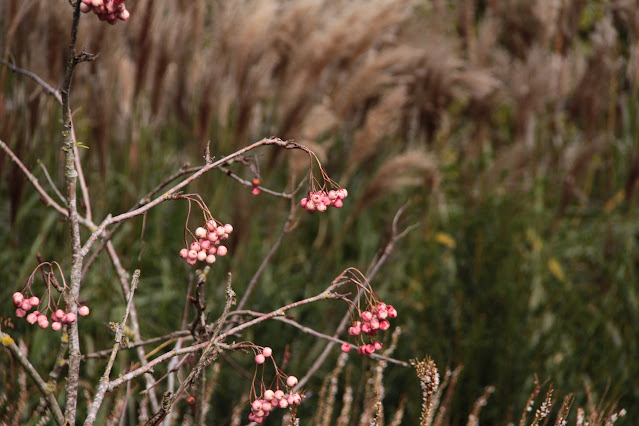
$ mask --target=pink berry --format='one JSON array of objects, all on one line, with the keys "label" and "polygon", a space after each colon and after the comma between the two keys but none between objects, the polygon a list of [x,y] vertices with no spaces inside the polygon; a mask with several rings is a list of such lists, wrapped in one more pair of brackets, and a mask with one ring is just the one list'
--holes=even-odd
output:
[{"label": "pink berry", "polygon": [[84,316],[85,316],[89,315],[90,311],[89,307],[87,306],[81,306],[78,310],[79,315]]},{"label": "pink berry", "polygon": [[32,307],[35,307],[39,305],[40,304],[40,300],[37,296],[33,296],[29,299]]},{"label": "pink berry", "polygon": [[272,349],[269,347],[264,347],[262,350],[262,354],[266,357],[270,357],[272,354]]},{"label": "pink berry", "polygon": [[303,208],[306,208],[307,202],[308,204],[308,200],[305,196],[305,198],[302,198],[300,202],[300,206]]},{"label": "pink berry", "polygon": [[283,398],[284,398],[284,393],[283,391],[278,389],[279,390],[276,390],[274,394],[274,398],[279,401],[280,400]]},{"label": "pink berry", "polygon": [[388,311],[385,309],[379,309],[377,313],[377,318],[382,320],[387,318],[388,316]]},{"label": "pink berry", "polygon": [[188,250],[185,248],[184,248],[180,250],[180,257],[184,258],[185,260],[188,256]]},{"label": "pink berry", "polygon": [[26,316],[26,321],[30,324],[34,324],[38,321],[38,317],[36,314],[32,313],[31,313]]},{"label": "pink berry", "polygon": [[366,345],[364,344],[360,346],[359,346],[357,350],[358,354],[360,355],[364,355],[366,354],[365,347],[366,349]]},{"label": "pink berry", "polygon": [[251,422],[255,422],[256,419],[255,414],[251,413],[249,413],[248,418],[249,421]]},{"label": "pink berry", "polygon": [[201,249],[200,244],[198,242],[194,242],[190,244],[190,249],[196,252],[199,252]]},{"label": "pink berry", "polygon": [[207,251],[203,250],[201,251],[199,251],[197,255],[197,259],[200,261],[204,261],[206,259],[207,255]]},{"label": "pink berry", "polygon": [[46,317],[42,317],[45,319],[42,321],[38,321],[38,325],[43,329],[47,328],[49,326],[49,322]]},{"label": "pink berry", "polygon": [[208,253],[209,255],[213,255],[217,253],[217,247],[213,246],[208,249]]},{"label": "pink berry", "polygon": [[25,311],[29,311],[32,307],[31,302],[30,304],[30,299],[25,299],[19,307]]},{"label": "pink berry", "polygon": [[15,312],[16,317],[21,318],[22,318],[27,314],[25,310],[21,308],[17,308]]},{"label": "pink berry", "polygon": [[234,229],[232,225],[228,224],[226,224],[225,223],[224,228],[226,234],[230,234],[232,233]]},{"label": "pink berry", "polygon": [[189,250],[188,255],[188,259],[197,259],[198,253],[198,251],[194,250]]},{"label": "pink berry", "polygon": [[207,237],[208,240],[214,243],[215,242],[219,240],[217,233],[212,231],[212,232],[209,233]]},{"label": "pink berry", "polygon": [[374,318],[371,319],[370,324],[372,330],[376,330],[380,328],[379,327],[380,324],[378,319],[374,317]]},{"label": "pink berry", "polygon": [[214,254],[208,254],[205,259],[206,263],[211,264],[215,263],[216,259],[216,258]]},{"label": "pink berry", "polygon": [[361,328],[359,327],[349,327],[348,331],[349,335],[351,335],[355,336],[360,334],[361,330]]},{"label": "pink berry", "polygon": [[393,318],[397,317],[398,314],[395,308],[391,305],[387,305],[387,309],[388,315],[389,318]]},{"label": "pink berry", "polygon": [[197,257],[195,258],[190,258],[186,259],[187,263],[190,265],[195,265],[197,262]]},{"label": "pink berry", "polygon": [[373,317],[372,313],[368,311],[363,311],[361,315],[362,319],[367,322],[371,321],[372,317]]},{"label": "pink berry", "polygon": [[316,207],[317,211],[322,212],[323,212],[327,210],[327,205],[322,202],[318,203],[317,203]]},{"label": "pink berry", "polygon": [[328,193],[328,198],[333,201],[339,198],[336,191],[334,190],[330,190]]},{"label": "pink berry", "polygon": [[207,234],[207,230],[202,227],[198,227],[195,231],[195,236],[198,238],[205,238]]},{"label": "pink berry", "polygon": [[213,231],[217,228],[217,223],[212,219],[208,221],[207,220],[206,226],[207,230],[212,232]]},{"label": "pink berry", "polygon": [[12,298],[14,307],[20,307],[23,301],[24,301],[24,297],[22,293],[18,292],[17,292],[13,294]]},{"label": "pink berry", "polygon": [[72,312],[68,312],[64,317],[62,321],[63,323],[66,319],[66,323],[70,324],[76,321],[76,314]]},{"label": "pink berry", "polygon": [[222,227],[221,225],[217,227],[216,231],[218,235],[220,237],[226,234],[226,232],[223,225]]},{"label": "pink berry", "polygon": [[369,344],[365,345],[365,350],[366,354],[371,354],[375,352],[375,348],[373,344]]},{"label": "pink berry", "polygon": [[265,361],[265,356],[261,354],[259,354],[255,356],[255,362],[258,364],[263,364]]},{"label": "pink berry", "polygon": [[[274,397],[274,391],[273,391],[269,389],[264,392],[264,399],[267,401],[271,401]],[[266,411],[270,411],[271,410],[267,410],[263,405],[262,409]]]},{"label": "pink berry", "polygon": [[211,241],[207,239],[205,239],[200,242],[200,243],[201,250],[209,250],[211,247]]},{"label": "pink berry", "polygon": [[389,321],[384,319],[385,320],[380,321],[379,324],[379,329],[383,331],[385,331],[389,329],[390,327],[390,323]]},{"label": "pink berry", "polygon": [[375,341],[373,344],[374,349],[377,351],[382,349],[382,345],[379,341]]},{"label": "pink berry", "polygon": [[52,322],[51,326],[54,331],[58,331],[62,328],[62,324],[61,323],[56,321],[57,322]]},{"label": "pink berry", "polygon": [[343,207],[343,203],[341,199],[338,199],[333,202],[332,206],[336,208],[340,208]]},{"label": "pink berry", "polygon": [[259,188],[255,187],[254,187],[251,192],[254,196],[255,196],[259,195],[261,191],[260,190]]},{"label": "pink berry", "polygon": [[345,343],[341,345],[341,349],[343,351],[341,352],[348,353],[351,351],[351,345],[347,343]]},{"label": "pink berry", "polygon": [[367,334],[371,333],[372,330],[371,325],[370,323],[366,323],[362,325],[361,330],[363,333]]},{"label": "pink berry", "polygon": [[224,256],[228,253],[228,249],[223,245],[221,245],[217,247],[217,254],[220,256]]},{"label": "pink berry", "polygon": [[298,379],[294,376],[289,376],[286,381],[286,382],[289,387],[293,387],[297,385],[298,381]]},{"label": "pink berry", "polygon": [[278,404],[280,408],[286,408],[288,406],[288,402],[286,398],[282,398],[279,402]]},{"label": "pink berry", "polygon": [[262,406],[262,402],[259,400],[255,400],[251,405],[253,411],[257,411],[261,410]]}]

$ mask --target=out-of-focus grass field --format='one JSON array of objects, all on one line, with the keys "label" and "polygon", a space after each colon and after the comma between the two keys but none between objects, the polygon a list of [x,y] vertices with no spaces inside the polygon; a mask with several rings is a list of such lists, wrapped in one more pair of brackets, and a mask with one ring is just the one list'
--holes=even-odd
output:
[{"label": "out-of-focus grass field", "polygon": [[[186,163],[200,166],[207,141],[217,158],[271,134],[305,144],[318,154],[331,178],[350,190],[345,208],[311,216],[299,213],[297,229],[286,237],[249,301],[249,308],[263,312],[317,293],[349,265],[364,271],[388,237],[392,218],[399,207],[408,206],[400,225],[421,225],[398,244],[372,284],[383,300],[397,307],[403,333],[394,356],[402,360],[432,356],[441,371],[463,365],[449,411],[449,424],[464,424],[477,398],[489,384],[496,388],[480,415],[480,424],[518,423],[536,375],[553,383],[558,406],[568,392],[577,395],[569,423],[574,424],[577,406],[587,406],[586,387],[596,401],[628,410],[619,424],[634,424],[639,416],[639,223],[636,182],[639,175],[639,9],[630,1],[327,1],[152,2],[130,0],[131,20],[111,27],[88,15],[81,20],[78,45],[101,56],[76,70],[72,98],[78,139],[89,147],[81,152],[96,219],[126,210],[144,194]],[[46,208],[16,166],[0,153],[0,316],[16,325],[2,329],[28,344],[30,359],[44,375],[54,360],[57,335],[50,330],[37,330],[14,318],[10,295],[21,287],[37,264],[36,253],[69,269],[68,227],[53,210]],[[168,202],[123,226],[112,239],[127,269],[141,268],[142,278],[136,298],[143,338],[162,335],[180,326],[191,269],[179,257],[187,211],[186,202]],[[228,256],[215,264],[207,290],[211,321],[222,311],[225,273],[231,270],[235,289],[240,296],[282,228],[290,207],[287,201],[264,194],[257,195],[216,170],[187,188],[202,195],[216,217],[235,226]],[[30,80],[0,66],[0,136],[45,185],[42,163],[60,188],[63,182],[59,105]],[[54,86],[61,85],[71,16],[67,1],[0,1],[0,51],[4,59],[36,73]],[[81,294],[93,311],[81,327],[83,353],[110,347],[113,337],[105,323],[120,320],[124,311],[118,280],[104,253],[87,274]],[[252,329],[242,338],[292,354],[286,370],[301,376],[325,344],[275,321]],[[252,157],[264,186],[279,191],[290,190],[306,173],[307,159],[265,147]],[[385,372],[385,413],[390,419],[404,393],[408,398],[404,424],[418,424],[422,392],[412,370],[390,365]],[[218,425],[230,422],[230,408],[247,392],[250,383],[224,360],[211,407]],[[297,321],[330,334],[345,311],[343,303],[323,302],[295,310]],[[6,352],[0,352],[0,382],[9,392],[0,404],[0,416],[8,412],[18,396],[17,369]],[[301,424],[311,424],[322,380],[335,366],[336,352],[306,387],[309,397],[300,409]],[[362,371],[372,363],[352,354],[347,372],[358,396],[363,394]],[[82,373],[91,394],[104,368],[103,360],[83,363]],[[133,353],[122,353],[116,366],[121,370],[136,360]],[[227,354],[250,371],[252,355]],[[235,164],[232,169],[247,180],[254,176],[248,168]],[[31,382],[27,406],[38,402]],[[87,408],[82,395],[80,413]]]}]

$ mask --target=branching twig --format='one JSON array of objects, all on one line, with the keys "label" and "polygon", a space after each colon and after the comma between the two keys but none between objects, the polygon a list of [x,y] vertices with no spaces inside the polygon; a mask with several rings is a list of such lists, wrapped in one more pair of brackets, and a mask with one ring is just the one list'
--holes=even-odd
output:
[{"label": "branching twig", "polygon": [[50,95],[54,96],[57,101],[61,104],[62,100],[60,92],[54,88],[33,72],[23,69],[8,62],[1,58],[0,57],[0,62],[11,70],[17,73],[22,74],[32,79],[36,82],[47,91]]},{"label": "branching twig", "polygon": [[84,424],[87,426],[93,425],[97,417],[97,413],[102,403],[109,381],[109,376],[119,349],[121,344],[127,319],[131,310],[134,294],[138,284],[140,276],[140,271],[138,268],[133,275],[126,310],[122,321],[117,328],[116,332],[115,341],[110,358],[105,369],[105,372],[101,379],[99,387],[91,405],[89,412]]},{"label": "branching twig", "polygon": [[45,399],[50,410],[53,415],[55,421],[58,425],[62,425],[65,423],[63,414],[54,394],[51,388],[46,384],[37,371],[16,344],[14,340],[7,334],[1,331],[0,332],[0,341],[13,355],[35,383]]}]

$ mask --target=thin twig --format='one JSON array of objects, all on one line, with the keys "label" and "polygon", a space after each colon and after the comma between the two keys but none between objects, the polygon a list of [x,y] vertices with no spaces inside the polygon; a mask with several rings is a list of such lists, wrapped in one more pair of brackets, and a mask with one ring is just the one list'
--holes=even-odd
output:
[{"label": "thin twig", "polygon": [[47,169],[44,165],[39,159],[38,163],[42,170],[49,184],[54,192],[59,198],[66,207],[66,200],[52,180],[49,173]]},{"label": "thin twig", "polygon": [[55,421],[58,425],[62,425],[65,423],[63,414],[55,396],[51,388],[47,385],[33,366],[11,337],[7,334],[1,331],[0,332],[0,343],[10,351],[24,369],[29,376],[33,380],[45,399],[50,410],[53,415]]},{"label": "thin twig", "polygon": [[122,341],[125,327],[131,308],[135,291],[139,282],[140,276],[140,270],[136,269],[133,275],[126,310],[122,321],[117,328],[116,332],[115,341],[110,358],[105,369],[104,375],[102,376],[98,390],[94,398],[84,425],[87,426],[93,425],[97,417],[97,413],[102,403],[109,381],[109,376]]},{"label": "thin twig", "polygon": [[[126,348],[120,348],[120,350],[131,349],[162,341],[169,341],[176,340],[179,338],[191,338],[189,331],[185,330],[181,331],[176,331],[165,335],[152,338],[146,340],[142,340],[134,342],[130,342]],[[82,359],[100,358],[104,358],[111,353],[112,349],[111,348],[87,354],[82,354]]]},{"label": "thin twig", "polygon": [[33,72],[23,69],[4,60],[5,59],[0,58],[0,62],[11,70],[17,73],[22,74],[32,79],[36,82],[47,91],[50,95],[54,96],[57,101],[62,105],[62,100],[60,92],[54,88]]}]

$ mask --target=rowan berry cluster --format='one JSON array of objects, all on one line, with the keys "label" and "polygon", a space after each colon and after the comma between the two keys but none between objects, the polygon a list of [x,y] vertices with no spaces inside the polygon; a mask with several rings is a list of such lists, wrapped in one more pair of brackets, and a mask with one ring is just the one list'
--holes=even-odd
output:
[{"label": "rowan berry cluster", "polygon": [[[255,395],[254,399],[251,403],[251,412],[248,417],[249,421],[261,424],[264,420],[274,409],[292,407],[299,405],[302,400],[302,395],[298,392],[291,391],[298,384],[298,379],[294,376],[286,376],[285,382],[283,379],[284,374],[280,370],[276,368],[277,374],[277,385],[275,390],[266,388],[262,386],[262,391],[260,396]],[[267,358],[272,358],[272,349],[269,347],[263,347],[260,352],[256,354],[254,359],[256,364],[263,365]],[[284,382],[287,388],[290,392],[285,392],[279,388],[280,381]]]},{"label": "rowan berry cluster", "polygon": [[[387,331],[390,327],[389,319],[397,317],[397,310],[391,305],[380,302],[368,309],[360,313],[360,320],[354,321],[348,331],[349,335],[356,336],[366,335],[372,338],[376,336],[379,331]],[[369,355],[383,348],[380,342],[373,340],[370,344],[362,343],[357,350],[359,355]],[[343,344],[341,348],[343,352],[349,353],[352,347],[348,344]]]},{"label": "rowan berry cluster", "polygon": [[[50,314],[51,324],[51,328],[56,331],[60,330],[63,324],[71,324],[75,322],[77,318],[76,314],[72,312],[66,312],[61,309],[54,310],[47,307],[42,313],[38,310],[28,313],[31,309],[40,307],[40,300],[37,296],[25,297],[22,292],[17,292],[12,295],[13,304],[16,309],[15,316],[23,319],[26,315],[26,321],[30,324],[38,324],[40,328],[45,329],[50,324],[45,312],[50,309],[52,313]],[[87,316],[90,312],[88,306],[81,306],[77,312],[82,316]]]},{"label": "rowan berry cluster", "polygon": [[107,21],[109,24],[114,25],[118,19],[124,21],[128,20],[130,15],[124,4],[125,0],[81,0],[80,9],[83,13],[87,13],[93,11],[101,21]]},{"label": "rowan berry cluster", "polygon": [[348,195],[348,191],[343,188],[335,190],[329,190],[327,193],[325,190],[311,191],[309,192],[308,197],[303,198],[300,202],[301,207],[305,209],[309,213],[314,213],[315,211],[324,212],[329,207],[341,208],[343,205],[343,201]]},{"label": "rowan berry cluster", "polygon": [[228,252],[227,247],[221,243],[227,239],[229,235],[233,232],[233,226],[229,224],[223,225],[214,219],[211,219],[206,222],[204,227],[198,227],[195,231],[194,235],[197,240],[192,242],[188,248],[181,249],[180,256],[186,260],[189,265],[194,265],[199,261],[205,262],[211,264],[216,262],[216,256],[225,256]]}]

